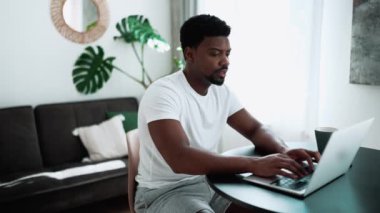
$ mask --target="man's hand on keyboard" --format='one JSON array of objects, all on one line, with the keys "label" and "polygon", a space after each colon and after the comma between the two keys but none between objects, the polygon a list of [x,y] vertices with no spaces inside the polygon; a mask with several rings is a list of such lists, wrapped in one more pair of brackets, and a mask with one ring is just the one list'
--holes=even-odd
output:
[{"label": "man's hand on keyboard", "polygon": [[286,151],[285,154],[294,160],[302,164],[303,161],[306,161],[308,165],[308,168],[312,171],[308,171],[310,172],[314,171],[314,168],[313,161],[315,162],[319,162],[320,157],[320,153],[317,151],[312,151],[304,149],[290,149]]},{"label": "man's hand on keyboard", "polygon": [[262,157],[251,158],[253,161],[251,169],[252,169],[252,173],[258,176],[267,177],[279,175],[295,179],[302,177],[308,174],[308,173],[301,164],[296,161],[287,155],[285,154],[272,154]]}]

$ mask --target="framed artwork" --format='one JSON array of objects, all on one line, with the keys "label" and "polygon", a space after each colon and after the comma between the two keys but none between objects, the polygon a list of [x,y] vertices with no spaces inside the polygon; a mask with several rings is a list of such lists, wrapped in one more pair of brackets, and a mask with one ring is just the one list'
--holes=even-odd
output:
[{"label": "framed artwork", "polygon": [[350,79],[350,83],[372,85],[380,85],[380,0],[353,0],[353,12],[352,29],[351,52]]}]

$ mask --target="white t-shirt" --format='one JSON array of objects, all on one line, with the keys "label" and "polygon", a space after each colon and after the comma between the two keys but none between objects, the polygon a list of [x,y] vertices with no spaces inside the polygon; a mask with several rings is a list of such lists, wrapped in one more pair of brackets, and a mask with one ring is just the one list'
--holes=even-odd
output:
[{"label": "white t-shirt", "polygon": [[241,109],[242,106],[234,94],[224,85],[221,86],[211,85],[206,96],[200,95],[191,87],[182,71],[178,72],[160,79],[149,86],[140,103],[138,115],[138,123],[139,135],[141,143],[140,148],[140,160],[136,179],[140,187],[157,188],[173,184],[179,181],[195,177],[194,175],[182,174],[177,174],[171,169],[157,149],[152,139],[148,129],[148,123],[156,120],[167,119],[179,120],[189,140],[190,146],[196,148],[216,152],[219,144],[221,142],[223,130],[227,122],[228,117]]}]

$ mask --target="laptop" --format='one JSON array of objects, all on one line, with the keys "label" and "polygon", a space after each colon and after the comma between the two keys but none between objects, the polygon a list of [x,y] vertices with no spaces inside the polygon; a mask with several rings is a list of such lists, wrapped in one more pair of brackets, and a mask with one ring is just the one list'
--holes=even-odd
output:
[{"label": "laptop", "polygon": [[360,147],[361,143],[367,134],[375,118],[372,118],[367,120],[337,131],[332,134],[318,164],[316,165],[313,173],[300,179],[292,179],[278,175],[270,178],[265,178],[256,176],[251,173],[240,174],[243,178],[243,180],[278,191],[298,197],[303,198],[325,185],[331,182],[346,173],[350,167],[355,156]]}]

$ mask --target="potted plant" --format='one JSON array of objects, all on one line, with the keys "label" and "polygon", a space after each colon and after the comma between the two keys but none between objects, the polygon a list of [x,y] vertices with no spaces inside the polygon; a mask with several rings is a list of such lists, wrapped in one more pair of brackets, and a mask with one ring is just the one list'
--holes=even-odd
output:
[{"label": "potted plant", "polygon": [[[145,90],[153,81],[153,80],[145,68],[144,51],[146,45],[151,48],[159,52],[164,52],[170,49],[169,45],[158,33],[151,25],[148,19],[141,15],[132,15],[122,19],[117,25],[115,26],[120,34],[114,37],[114,40],[119,40],[128,44],[131,44],[133,51],[141,67],[141,77],[136,77],[123,70],[114,64],[115,57],[111,56],[109,57],[105,56],[104,49],[100,46],[96,46],[95,48],[91,46],[86,47],[84,51],[75,62],[73,71],[72,72],[72,80],[78,92],[85,94],[91,94],[96,92],[102,88],[104,84],[108,82],[114,70],[116,70],[120,72],[142,86]],[[178,58],[174,58],[173,60],[176,66],[180,69],[183,65],[183,61]]]}]

